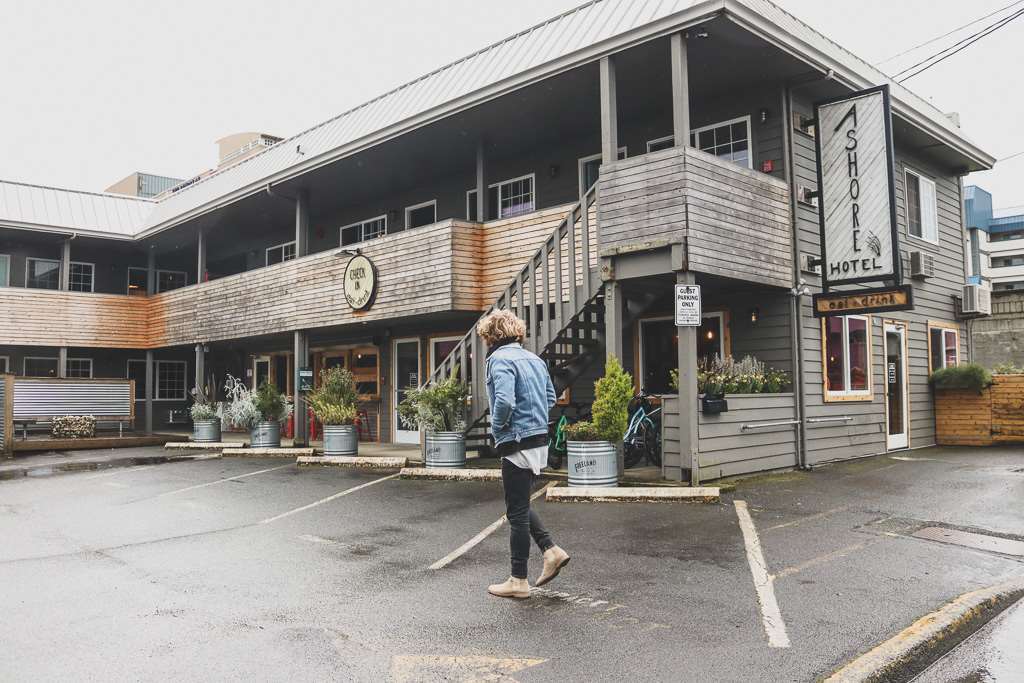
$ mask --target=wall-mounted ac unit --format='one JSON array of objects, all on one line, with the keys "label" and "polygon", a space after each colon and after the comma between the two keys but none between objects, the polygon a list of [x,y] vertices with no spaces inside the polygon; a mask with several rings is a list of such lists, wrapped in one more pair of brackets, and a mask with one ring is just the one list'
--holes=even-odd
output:
[{"label": "wall-mounted ac unit", "polygon": [[935,273],[934,260],[934,256],[930,253],[916,250],[910,252],[910,277],[918,279],[925,279],[933,277]]},{"label": "wall-mounted ac unit", "polygon": [[991,315],[991,294],[988,288],[982,285],[974,284],[968,284],[963,286],[962,310],[963,314]]},{"label": "wall-mounted ac unit", "polygon": [[818,195],[817,191],[805,186],[798,186],[797,191],[797,199],[800,203],[816,207],[818,206]]},{"label": "wall-mounted ac unit", "polygon": [[821,267],[818,257],[807,253],[800,253],[800,271],[810,273],[821,275]]}]

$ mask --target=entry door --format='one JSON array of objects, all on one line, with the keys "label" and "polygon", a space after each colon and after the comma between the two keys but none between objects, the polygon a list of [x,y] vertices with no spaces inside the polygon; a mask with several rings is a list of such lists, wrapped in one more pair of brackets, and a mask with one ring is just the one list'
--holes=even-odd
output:
[{"label": "entry door", "polygon": [[420,343],[418,338],[396,339],[394,345],[393,372],[393,409],[395,429],[395,442],[401,443],[419,444],[419,431],[411,425],[404,424],[397,414],[397,406],[405,397],[406,389],[411,386],[419,386],[422,380],[420,369]]},{"label": "entry door", "polygon": [[253,372],[253,390],[257,390],[262,384],[269,381],[270,377],[270,373],[271,361],[270,357],[257,357],[254,359]]},{"label": "entry door", "polygon": [[887,439],[887,450],[905,449],[909,446],[908,431],[909,427],[908,390],[906,379],[906,325],[898,323],[886,323],[884,327],[885,331],[886,381]]}]

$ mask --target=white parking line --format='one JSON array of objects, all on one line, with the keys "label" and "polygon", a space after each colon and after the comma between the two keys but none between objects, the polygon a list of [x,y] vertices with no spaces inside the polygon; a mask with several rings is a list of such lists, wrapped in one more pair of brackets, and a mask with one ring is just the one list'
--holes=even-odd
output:
[{"label": "white parking line", "polygon": [[761,611],[763,625],[771,647],[787,648],[791,645],[777,602],[773,587],[774,578],[769,574],[757,533],[745,501],[735,500],[734,504],[743,536],[748,560]]},{"label": "white parking line", "polygon": [[[448,555],[429,566],[429,569],[435,570],[443,568],[466,553],[485,539],[500,527],[506,520],[506,516],[504,515],[454,551]],[[555,482],[550,482],[535,493],[529,498],[532,501],[541,496],[546,490],[552,486]]]},{"label": "white parking line", "polygon": [[268,524],[278,520],[321,505],[341,497],[376,484],[399,476],[399,473],[394,473],[342,491],[312,503],[283,513],[273,517],[262,520],[259,524]]},{"label": "white parking line", "polygon": [[170,496],[185,492],[199,489],[231,481],[236,481],[240,479],[257,475],[294,466],[294,462],[285,465],[256,471],[195,485],[190,486],[158,495],[157,498]]}]

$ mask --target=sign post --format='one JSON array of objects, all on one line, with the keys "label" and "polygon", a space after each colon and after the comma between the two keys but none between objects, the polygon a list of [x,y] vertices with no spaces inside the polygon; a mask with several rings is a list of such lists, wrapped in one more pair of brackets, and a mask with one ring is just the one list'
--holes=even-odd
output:
[{"label": "sign post", "polygon": [[675,284],[675,325],[681,327],[699,327],[701,323],[701,293],[699,285]]}]

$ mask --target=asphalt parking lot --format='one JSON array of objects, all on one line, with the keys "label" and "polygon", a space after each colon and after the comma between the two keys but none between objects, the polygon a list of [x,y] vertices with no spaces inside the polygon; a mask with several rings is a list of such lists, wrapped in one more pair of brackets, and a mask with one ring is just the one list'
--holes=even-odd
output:
[{"label": "asphalt parking lot", "polygon": [[[11,680],[70,679],[137,680],[141,679],[550,680],[814,680],[959,594],[1024,574],[1024,558],[912,537],[913,530],[935,523],[1012,537],[1024,529],[1024,455],[1018,450],[935,450],[875,458],[817,470],[746,480],[715,504],[536,504],[546,523],[574,559],[561,577],[526,601],[505,601],[486,595],[486,584],[507,577],[507,526],[458,552],[503,515],[500,484],[402,480],[385,473],[328,468],[301,468],[280,459],[227,459],[176,463],[0,482],[0,602],[4,607],[0,678]],[[737,508],[746,503],[778,604],[778,619],[766,618]]]}]

